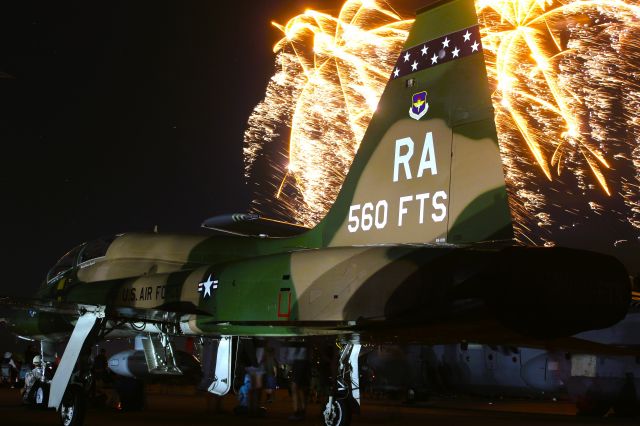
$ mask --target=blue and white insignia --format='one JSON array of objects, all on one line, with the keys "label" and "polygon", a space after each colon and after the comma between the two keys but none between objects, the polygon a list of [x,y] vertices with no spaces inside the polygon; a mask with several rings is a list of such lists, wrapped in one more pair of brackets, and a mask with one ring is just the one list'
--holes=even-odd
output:
[{"label": "blue and white insignia", "polygon": [[426,101],[427,95],[426,90],[421,92],[415,93],[412,97],[411,107],[409,111],[409,116],[414,119],[417,120],[421,119],[428,111],[429,105]]},{"label": "blue and white insignia", "polygon": [[202,282],[198,284],[198,292],[201,294],[202,298],[212,297],[212,291],[218,288],[218,279],[212,279],[212,274],[210,274],[207,280]]}]

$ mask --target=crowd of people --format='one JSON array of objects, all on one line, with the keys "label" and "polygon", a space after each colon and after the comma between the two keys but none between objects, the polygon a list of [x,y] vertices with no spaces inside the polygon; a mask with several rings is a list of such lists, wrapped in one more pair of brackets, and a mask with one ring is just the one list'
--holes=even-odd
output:
[{"label": "crowd of people", "polygon": [[[317,339],[289,343],[283,348],[267,340],[261,348],[256,348],[253,340],[245,340],[238,354],[236,368],[236,377],[241,381],[237,389],[238,405],[234,411],[238,414],[264,415],[265,411],[261,404],[271,404],[274,400],[278,389],[288,389],[292,404],[292,413],[288,418],[293,421],[305,420],[308,403],[320,403],[328,395],[329,389],[330,366],[334,359],[334,346],[332,342]],[[21,390],[24,403],[34,404],[37,389],[53,377],[59,358],[56,356],[46,362],[34,346],[30,344],[21,357],[6,351],[2,360],[2,383]],[[124,405],[119,396],[120,379],[108,368],[108,357],[105,349],[101,348],[95,356],[87,359],[90,364],[93,378],[88,396],[93,401],[100,401],[102,405],[120,409]]]},{"label": "crowd of people", "polygon": [[320,403],[328,395],[329,389],[330,366],[334,358],[334,344],[320,339],[309,339],[303,342],[291,342],[277,354],[276,348],[266,341],[265,346],[256,350],[251,341],[246,341],[239,354],[236,374],[243,379],[237,393],[239,403],[235,410],[236,414],[264,415],[265,408],[261,407],[263,391],[266,396],[265,402],[268,404],[274,401],[276,390],[280,388],[288,388],[292,403],[292,413],[288,419],[292,421],[300,421],[305,419],[308,403]]}]

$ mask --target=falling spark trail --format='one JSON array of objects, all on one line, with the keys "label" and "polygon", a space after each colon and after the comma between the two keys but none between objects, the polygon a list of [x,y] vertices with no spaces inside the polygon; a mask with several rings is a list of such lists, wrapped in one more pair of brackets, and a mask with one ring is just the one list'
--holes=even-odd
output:
[{"label": "falling spark trail", "polygon": [[[550,203],[551,187],[573,202],[575,192],[579,192],[584,211],[601,214],[601,209],[593,209],[594,205],[618,202],[610,198],[621,198],[628,209],[616,219],[629,222],[638,230],[638,192],[620,176],[634,176],[637,184],[638,167],[631,162],[620,160],[620,156],[637,156],[639,121],[638,99],[633,104],[622,101],[629,94],[638,94],[637,77],[640,70],[640,52],[637,43],[624,43],[621,38],[624,34],[640,34],[640,9],[636,4],[613,0],[573,1],[533,0],[478,0],[475,5],[481,25],[487,70],[491,83],[496,89],[493,94],[496,121],[516,230],[516,239],[523,242],[552,243],[553,231],[547,231],[549,240],[540,236],[561,217],[571,212],[568,208]],[[621,114],[635,124],[630,127],[617,118]],[[536,167],[546,178],[546,182],[535,171]]]},{"label": "falling spark trail", "polygon": [[[318,222],[334,202],[369,122],[413,21],[403,19],[384,2],[349,0],[344,4],[337,17],[311,10],[292,18],[285,25],[273,24],[285,35],[274,47],[280,68],[269,84],[265,100],[257,106],[249,121],[249,125],[245,135],[245,169],[247,178],[251,178],[258,159],[265,154],[266,148],[284,134],[289,132],[289,143],[285,154],[289,161],[271,161],[269,165],[272,171],[266,176],[273,176],[267,187],[260,187],[253,206],[258,210],[267,201],[281,217],[293,217],[296,222],[309,226]],[[279,128],[278,132],[265,132],[263,128]]]}]

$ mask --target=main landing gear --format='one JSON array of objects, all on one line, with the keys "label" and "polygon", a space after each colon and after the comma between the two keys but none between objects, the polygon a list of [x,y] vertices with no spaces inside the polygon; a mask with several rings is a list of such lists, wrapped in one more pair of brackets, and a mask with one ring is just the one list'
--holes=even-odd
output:
[{"label": "main landing gear", "polygon": [[360,403],[359,377],[358,366],[358,358],[361,346],[359,343],[354,343],[353,342],[337,344],[340,350],[337,373],[333,389],[323,412],[323,418],[325,426],[350,426],[352,413],[354,408],[359,409]]},{"label": "main landing gear", "polygon": [[62,426],[79,426],[83,424],[85,415],[87,402],[86,398],[87,392],[82,386],[75,384],[68,386],[64,394],[61,402],[59,408],[60,421]]}]

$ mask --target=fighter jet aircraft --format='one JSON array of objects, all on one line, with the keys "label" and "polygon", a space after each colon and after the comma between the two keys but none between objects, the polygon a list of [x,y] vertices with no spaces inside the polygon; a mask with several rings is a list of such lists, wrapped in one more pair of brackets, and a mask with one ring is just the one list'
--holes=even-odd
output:
[{"label": "fighter jet aircraft", "polygon": [[323,413],[326,425],[348,425],[353,401],[359,402],[357,359],[361,342],[404,342],[443,343],[463,341],[523,345],[563,338],[585,330],[610,326],[624,317],[630,302],[630,282],[624,266],[611,256],[561,247],[547,248],[516,246],[514,239],[477,18],[472,0],[435,1],[420,11],[331,212],[314,228],[294,236],[290,226],[252,216],[232,216],[230,220],[208,220],[209,227],[230,231],[231,235],[124,234],[83,244],[68,252],[51,270],[33,302],[4,301],[29,313],[10,319],[16,334],[44,341],[70,339],[49,388],[41,390],[39,402],[59,410],[64,425],[83,423],[84,397],[90,378],[81,353],[104,337],[146,336],[141,343],[149,370],[156,374],[181,374],[171,341],[177,335],[220,338],[214,379],[208,390],[220,396],[230,391],[232,340],[239,336],[300,337],[318,335],[335,336],[340,352],[334,389]]}]

